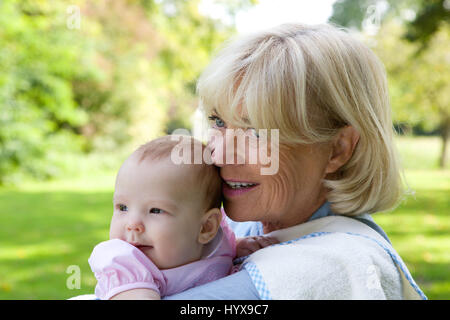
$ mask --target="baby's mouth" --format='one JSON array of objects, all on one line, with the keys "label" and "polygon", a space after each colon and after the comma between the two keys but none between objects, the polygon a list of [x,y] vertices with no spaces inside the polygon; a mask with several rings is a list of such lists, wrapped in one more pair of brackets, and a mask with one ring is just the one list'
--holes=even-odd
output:
[{"label": "baby's mouth", "polygon": [[149,252],[149,251],[153,249],[153,246],[137,246],[138,249],[145,254]]},{"label": "baby's mouth", "polygon": [[129,242],[129,243],[137,248],[142,251],[152,249],[153,247],[154,246],[146,245],[134,242]]}]

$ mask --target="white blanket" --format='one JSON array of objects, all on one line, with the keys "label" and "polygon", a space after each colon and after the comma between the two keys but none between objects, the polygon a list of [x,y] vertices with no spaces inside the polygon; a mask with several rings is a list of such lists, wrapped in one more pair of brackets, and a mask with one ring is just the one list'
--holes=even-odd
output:
[{"label": "white blanket", "polygon": [[249,273],[262,299],[426,299],[426,297],[413,280],[406,266],[391,245],[374,230],[363,223],[351,218],[340,216],[328,216],[285,229],[275,231],[269,234],[277,238],[281,243],[257,251],[251,255],[244,261],[243,266]]}]

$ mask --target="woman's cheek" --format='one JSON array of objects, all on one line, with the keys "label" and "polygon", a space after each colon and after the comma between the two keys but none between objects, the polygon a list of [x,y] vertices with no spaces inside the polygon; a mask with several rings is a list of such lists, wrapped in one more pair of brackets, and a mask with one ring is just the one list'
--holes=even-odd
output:
[{"label": "woman's cheek", "polygon": [[285,206],[292,196],[294,190],[296,190],[299,183],[298,178],[298,171],[301,170],[301,166],[299,165],[298,160],[292,153],[291,150],[281,146],[279,153],[279,169],[276,175],[268,176],[271,180],[270,186],[272,186],[273,202],[278,202],[278,205],[285,204]]},{"label": "woman's cheek", "polygon": [[263,189],[263,193],[261,199],[263,202],[263,208],[269,208],[267,214],[271,216],[284,212],[286,207],[289,202],[291,192],[290,187],[290,178],[288,174],[282,169],[280,169],[277,175],[271,176],[264,182]]}]

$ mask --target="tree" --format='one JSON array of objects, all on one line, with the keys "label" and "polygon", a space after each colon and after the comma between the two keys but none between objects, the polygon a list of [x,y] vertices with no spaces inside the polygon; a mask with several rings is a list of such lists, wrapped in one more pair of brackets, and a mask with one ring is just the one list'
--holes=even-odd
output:
[{"label": "tree", "polygon": [[425,47],[437,32],[438,33],[441,25],[450,23],[450,2],[447,0],[429,0],[427,1],[422,1],[414,19],[407,23],[407,30],[404,36],[408,41],[422,43]]},{"label": "tree", "polygon": [[362,30],[365,20],[369,18],[371,13],[374,13],[372,9],[376,10],[377,17],[380,21],[394,17],[400,17],[406,21],[406,28],[402,36],[409,41],[421,43],[420,50],[425,47],[433,36],[439,29],[442,24],[448,24],[450,21],[450,2],[447,0],[337,0],[333,6],[333,13],[329,20],[331,22],[346,27]]},{"label": "tree", "polygon": [[420,125],[428,129],[439,128],[442,140],[442,150],[439,162],[440,167],[445,167],[448,162],[448,141],[450,133],[450,58],[448,54],[450,50],[450,26],[443,27],[435,34],[428,44],[427,50],[418,55],[417,52],[419,45],[408,41],[400,36],[404,33],[405,26],[397,21],[392,20],[384,23],[375,38],[377,43],[373,48],[385,65],[387,72],[394,118],[398,122],[405,122],[411,125]]},{"label": "tree", "polygon": [[420,125],[430,130],[438,127],[442,140],[442,150],[439,162],[440,167],[445,167],[448,161],[447,148],[450,132],[449,89],[450,64],[448,56],[449,51],[450,5],[449,1],[439,0],[367,0],[363,1],[347,0],[339,0],[334,5],[330,22],[363,31],[367,21],[375,17],[376,27],[380,29],[375,37],[376,43],[373,49],[377,52],[386,66],[388,75],[395,122],[408,122],[411,126]]},{"label": "tree", "polygon": [[235,27],[232,21],[238,10],[245,8],[254,4],[257,0],[218,0],[212,1],[226,11],[230,18],[228,22],[215,19],[205,16],[198,11],[201,0],[165,0],[158,6],[152,6],[152,10],[147,10],[148,18],[159,32],[161,43],[161,49],[158,54],[159,74],[164,80],[164,96],[169,109],[169,118],[166,124],[166,132],[170,133],[176,128],[191,128],[190,118],[197,106],[197,99],[195,95],[196,80],[209,62],[211,56],[225,40],[235,33]]},{"label": "tree", "polygon": [[59,5],[49,6],[42,2],[36,3],[25,1],[16,1],[10,0],[0,2],[0,167],[0,184],[12,179],[17,174],[29,174],[42,178],[55,174],[52,158],[55,149],[61,152],[80,149],[82,143],[73,128],[83,125],[87,120],[87,114],[78,108],[74,102],[70,80],[81,75],[84,70],[76,67],[80,62],[83,46],[77,46],[67,34],[65,26],[58,15]]},{"label": "tree", "polygon": [[[44,178],[54,176],[65,163],[63,156],[99,152],[103,159],[116,158],[119,151],[134,148],[150,139],[181,126],[190,128],[189,117],[196,106],[195,85],[197,77],[209,61],[211,53],[234,32],[234,26],[200,14],[198,10],[199,0],[62,0],[58,1],[2,0],[0,7],[0,184],[25,176]],[[251,4],[256,0],[216,0],[233,15],[237,8]]]}]

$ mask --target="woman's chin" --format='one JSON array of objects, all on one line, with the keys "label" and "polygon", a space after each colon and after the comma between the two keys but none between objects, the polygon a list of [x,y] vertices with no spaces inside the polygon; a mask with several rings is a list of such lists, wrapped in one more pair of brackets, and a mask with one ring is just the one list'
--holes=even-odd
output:
[{"label": "woman's chin", "polygon": [[259,208],[256,207],[254,202],[244,200],[244,201],[231,200],[224,199],[224,209],[227,216],[234,221],[238,222],[253,221],[257,221],[258,219],[257,217],[253,217],[253,213],[260,212]]}]

